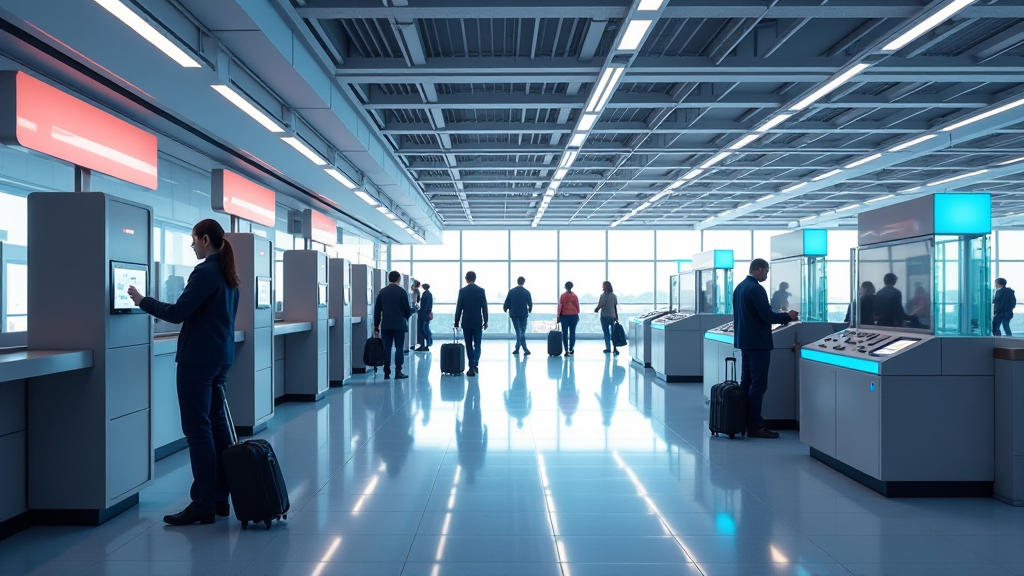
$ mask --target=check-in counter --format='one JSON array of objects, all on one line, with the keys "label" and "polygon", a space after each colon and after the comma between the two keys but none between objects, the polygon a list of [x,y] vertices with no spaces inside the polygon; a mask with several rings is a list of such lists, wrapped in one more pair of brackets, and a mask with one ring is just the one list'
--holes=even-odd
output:
[{"label": "check-in counter", "polygon": [[295,322],[277,321],[274,325],[273,332],[275,341],[274,350],[274,360],[273,365],[274,371],[275,403],[279,404],[287,400],[285,383],[286,371],[286,336],[311,331],[312,327],[312,322]]},{"label": "check-in counter", "polygon": [[329,312],[329,354],[328,361],[330,386],[341,386],[352,374],[352,294],[352,265],[350,261],[340,258],[332,258],[328,260]]},{"label": "check-in counter", "polygon": [[[291,323],[301,323],[309,325],[309,329],[285,334],[284,343],[285,364],[284,369],[285,399],[293,401],[319,401],[329,389],[328,368],[329,324],[328,309],[329,289],[327,256],[323,252],[312,250],[291,250],[285,252],[283,261],[285,277],[283,321]],[[279,333],[275,325],[275,335]]]}]

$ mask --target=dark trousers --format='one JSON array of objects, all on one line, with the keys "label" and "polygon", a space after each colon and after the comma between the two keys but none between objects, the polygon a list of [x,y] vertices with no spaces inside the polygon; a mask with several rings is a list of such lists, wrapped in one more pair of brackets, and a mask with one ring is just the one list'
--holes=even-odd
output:
[{"label": "dark trousers", "polygon": [[421,345],[429,346],[433,345],[432,334],[430,330],[430,322],[429,315],[425,315],[419,324],[419,329],[417,333],[417,343]]},{"label": "dark trousers", "polygon": [[747,424],[748,430],[759,430],[765,427],[764,421],[761,414],[764,396],[767,390],[771,355],[772,350],[742,350],[741,387],[747,395],[748,401]]},{"label": "dark trousers", "polygon": [[482,338],[482,328],[463,328],[464,335],[465,339],[468,364],[470,368],[477,368],[480,356],[480,349]]},{"label": "dark trousers", "polygon": [[182,429],[187,440],[194,481],[189,492],[193,503],[201,512],[214,512],[216,502],[227,503],[229,494],[220,455],[231,443],[231,437],[227,422],[222,394],[219,386],[225,383],[231,365],[199,365],[177,364],[177,389]]},{"label": "dark trousers", "polygon": [[1001,336],[1000,327],[1001,327],[1006,336],[1013,336],[1012,332],[1010,328],[1010,317],[999,315],[993,317],[992,334],[996,336]]},{"label": "dark trousers", "polygon": [[605,348],[606,350],[611,348],[612,329],[615,323],[615,317],[609,317],[601,316],[600,320],[605,343]]},{"label": "dark trousers", "polygon": [[390,363],[389,359],[392,347],[394,347],[394,364],[396,372],[400,372],[404,362],[404,341],[406,332],[397,330],[382,330],[381,335],[383,346],[383,350],[384,368],[385,372],[390,372]]},{"label": "dark trousers", "polygon": [[563,329],[563,345],[567,351],[574,349],[576,338],[576,329],[580,318],[578,314],[572,314],[570,315],[562,315],[560,319]]},{"label": "dark trousers", "polygon": [[526,316],[515,316],[510,318],[515,331],[516,339],[515,350],[519,351],[520,347],[524,350],[528,350],[525,339],[527,318]]}]

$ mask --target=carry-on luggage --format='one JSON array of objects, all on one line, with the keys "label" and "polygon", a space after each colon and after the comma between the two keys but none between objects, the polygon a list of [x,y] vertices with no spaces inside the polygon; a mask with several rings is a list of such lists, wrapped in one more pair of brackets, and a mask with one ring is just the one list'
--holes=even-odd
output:
[{"label": "carry-on luggage", "polygon": [[256,439],[239,442],[234,426],[224,387],[219,386],[224,401],[226,416],[233,444],[222,452],[221,456],[225,475],[228,483],[236,518],[241,521],[243,530],[247,530],[249,522],[263,522],[269,531],[273,520],[287,519],[290,504],[286,485],[275,452],[269,443],[264,440]]},{"label": "carry-on luggage", "polygon": [[549,356],[560,356],[562,353],[562,332],[556,328],[548,333],[547,342],[547,351]]},{"label": "carry-on luggage", "polygon": [[615,321],[612,331],[612,342],[615,347],[623,347],[627,345],[627,339],[625,331],[621,324]]},{"label": "carry-on luggage", "polygon": [[725,380],[711,388],[710,397],[709,429],[713,435],[723,434],[732,439],[738,434],[746,436],[747,396],[737,380],[736,357],[727,357],[725,361]]},{"label": "carry-on luggage", "polygon": [[458,341],[458,334],[455,330],[455,342],[443,344],[440,348],[441,359],[440,363],[442,375],[457,375],[461,374],[465,371],[466,359],[465,346]]},{"label": "carry-on luggage", "polygon": [[363,355],[363,364],[367,367],[373,367],[375,374],[378,370],[378,368],[384,365],[384,351],[382,339],[376,336],[367,339],[364,346]]}]

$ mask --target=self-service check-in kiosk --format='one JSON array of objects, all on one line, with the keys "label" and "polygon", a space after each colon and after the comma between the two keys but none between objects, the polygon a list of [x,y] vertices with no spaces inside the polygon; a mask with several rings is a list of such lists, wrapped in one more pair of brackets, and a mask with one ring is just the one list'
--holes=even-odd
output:
[{"label": "self-service check-in kiosk", "polygon": [[373,336],[373,312],[372,308],[373,296],[373,269],[365,264],[352,264],[352,311],[353,323],[351,347],[352,351],[352,373],[357,374],[365,373],[367,368],[363,361],[363,352],[367,339]]},{"label": "self-service check-in kiosk", "polygon": [[651,351],[649,344],[651,336],[651,325],[654,320],[671,312],[673,310],[661,309],[647,312],[630,319],[629,328],[630,332],[628,340],[632,361],[637,363],[645,367],[650,367],[652,358]]},{"label": "self-service check-in kiosk", "polygon": [[[800,344],[817,340],[843,329],[843,325],[828,323],[826,259],[828,251],[827,231],[823,229],[805,229],[772,237],[770,270],[771,288],[768,292],[770,306],[774,312],[787,312],[791,309],[800,311],[801,321],[772,327],[773,347],[767,390],[761,413],[768,427],[779,429],[795,429],[798,421],[799,385],[797,358]],[[704,396],[709,399],[711,387],[725,380],[725,358],[735,357],[738,363],[743,360],[740,351],[734,348],[734,325],[730,322],[707,332],[704,336]]]},{"label": "self-service check-in kiosk", "polygon": [[694,270],[678,274],[677,311],[653,320],[651,327],[650,343],[652,366],[657,376],[667,382],[701,382],[704,365],[704,332],[731,318],[732,306],[732,272],[734,264],[732,250],[714,250],[695,255],[693,259]]},{"label": "self-service check-in kiosk", "polygon": [[329,293],[327,257],[324,252],[313,250],[291,250],[285,252],[283,261],[285,278],[283,322],[294,324],[309,324],[309,330],[294,331],[285,336],[285,395],[288,400],[313,401],[321,399],[329,387],[328,372],[328,354],[329,336],[328,299]]},{"label": "self-service check-in kiosk", "polygon": [[[154,480],[151,402],[152,319],[127,296],[130,284],[146,295],[152,289],[153,220],[150,208],[103,193],[32,193],[28,199],[28,259],[34,263],[28,270],[28,346],[30,350],[92,350],[93,368],[33,378],[27,385],[28,506],[44,523],[99,524],[138,502],[138,492]],[[74,256],[69,258],[69,241],[74,245]]]},{"label": "self-service check-in kiosk", "polygon": [[[332,386],[341,386],[346,379],[352,375],[353,335],[354,328],[352,320],[353,303],[352,290],[352,264],[348,260],[340,258],[331,258],[328,262],[329,279],[328,284],[328,308],[330,318],[335,319],[335,325],[329,329],[329,379]],[[361,354],[362,348],[357,350]]]},{"label": "self-service check-in kiosk", "polygon": [[[993,401],[994,339],[981,337],[990,335],[990,280],[988,236],[991,230],[991,200],[988,194],[936,194],[859,214],[856,258],[856,282],[862,288],[851,315],[858,325],[802,347],[800,362],[800,439],[810,446],[810,455],[887,496],[990,495],[994,476]],[[871,314],[858,315],[858,306],[871,308]]]}]

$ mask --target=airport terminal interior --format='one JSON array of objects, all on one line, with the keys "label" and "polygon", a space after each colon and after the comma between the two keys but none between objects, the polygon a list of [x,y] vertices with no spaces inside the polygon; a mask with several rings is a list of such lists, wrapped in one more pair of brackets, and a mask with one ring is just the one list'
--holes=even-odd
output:
[{"label": "airport terminal interior", "polygon": [[[0,576],[131,575],[359,576],[1024,575],[1024,315],[1013,290],[1024,283],[1024,47],[1024,0],[0,0]],[[230,358],[223,387],[237,439],[221,452],[230,499],[209,512],[214,450],[223,404],[208,363],[198,357]],[[375,308],[394,319],[411,310],[391,355],[378,354]],[[238,309],[230,323],[208,286],[235,281],[217,262],[235,264]],[[199,388],[212,397],[198,424],[188,411]],[[471,350],[476,316],[487,316],[476,358]]]}]

